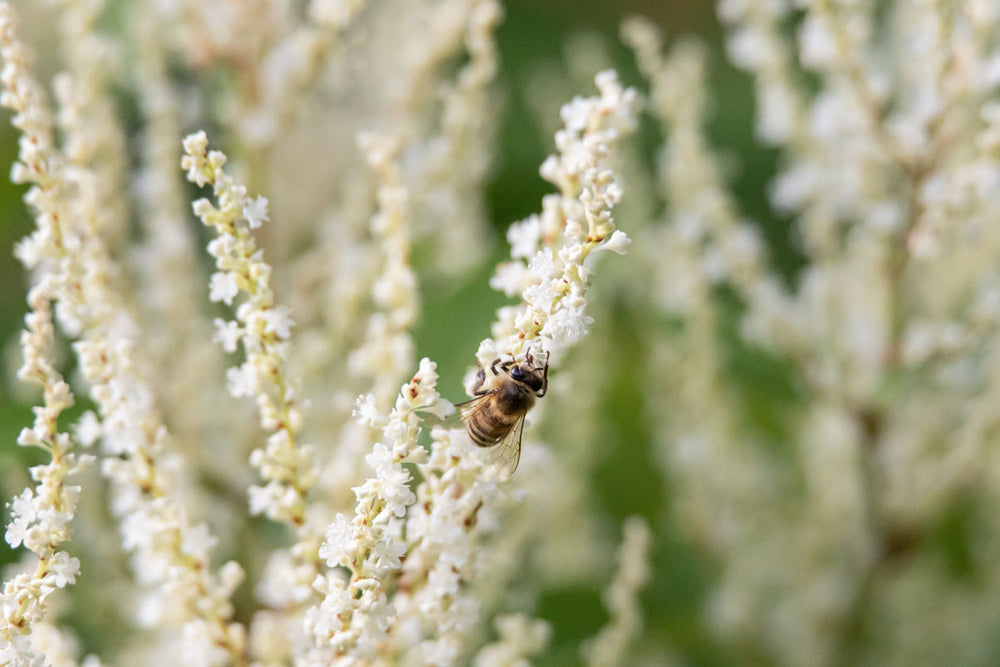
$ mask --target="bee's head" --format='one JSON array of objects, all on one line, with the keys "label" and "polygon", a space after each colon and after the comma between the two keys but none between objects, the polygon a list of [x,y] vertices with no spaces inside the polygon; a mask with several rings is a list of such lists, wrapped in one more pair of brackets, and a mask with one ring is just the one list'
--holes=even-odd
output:
[{"label": "bee's head", "polygon": [[509,373],[511,379],[528,387],[534,392],[540,391],[543,385],[543,378],[537,370],[531,367],[522,364],[512,367]]}]

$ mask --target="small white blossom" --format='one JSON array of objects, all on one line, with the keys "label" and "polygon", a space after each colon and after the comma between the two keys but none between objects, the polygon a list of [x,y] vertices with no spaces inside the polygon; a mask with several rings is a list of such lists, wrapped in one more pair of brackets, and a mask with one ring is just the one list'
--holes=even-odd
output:
[{"label": "small white blossom", "polygon": [[259,228],[264,222],[268,222],[270,219],[268,215],[268,199],[262,196],[258,196],[253,199],[247,199],[242,210],[242,214],[251,229]]},{"label": "small white blossom", "polygon": [[56,587],[63,588],[69,584],[75,583],[76,577],[80,570],[80,563],[79,559],[70,556],[65,552],[56,552],[53,557],[49,562],[49,569],[53,576],[53,582]]},{"label": "small white blossom", "polygon": [[40,441],[34,429],[27,427],[23,427],[18,436],[16,441],[19,446],[36,446]]},{"label": "small white blossom", "polygon": [[607,241],[601,245],[598,249],[607,250],[622,255],[626,254],[628,246],[633,242],[625,233],[620,230],[615,230]]},{"label": "small white blossom", "polygon": [[360,425],[365,425],[371,427],[377,427],[381,421],[381,416],[378,414],[374,394],[368,393],[357,397],[352,414],[356,422]]},{"label": "small white blossom", "polygon": [[236,273],[228,271],[213,273],[211,277],[209,299],[214,302],[223,302],[228,305],[232,305],[233,300],[239,292],[239,285]]},{"label": "small white blossom", "polygon": [[89,410],[83,413],[77,423],[75,430],[77,438],[82,446],[89,447],[93,445],[102,435],[102,427],[100,421],[97,416],[93,411]]},{"label": "small white blossom", "polygon": [[264,328],[265,332],[273,333],[280,339],[288,339],[291,333],[291,327],[295,324],[290,316],[290,310],[284,306],[278,306],[270,309],[263,312],[263,318],[265,322]]},{"label": "small white blossom", "polygon": [[511,224],[507,232],[507,239],[511,246],[511,258],[528,258],[534,255],[541,239],[541,225],[538,215],[533,215],[520,222]]},{"label": "small white blossom", "polygon": [[253,396],[258,386],[257,373],[253,366],[249,363],[245,363],[240,366],[227,369],[227,388],[231,396],[238,398],[244,396]]},{"label": "small white blossom", "polygon": [[358,548],[354,538],[353,528],[348,520],[342,513],[338,513],[333,523],[328,526],[325,538],[319,552],[319,556],[325,560],[328,566],[333,567],[340,565],[349,566],[351,562],[351,556]]},{"label": "small white blossom", "polygon": [[224,350],[229,353],[235,352],[244,334],[244,330],[242,329],[237,321],[226,321],[216,317],[213,321],[215,328],[213,340],[222,344]]}]

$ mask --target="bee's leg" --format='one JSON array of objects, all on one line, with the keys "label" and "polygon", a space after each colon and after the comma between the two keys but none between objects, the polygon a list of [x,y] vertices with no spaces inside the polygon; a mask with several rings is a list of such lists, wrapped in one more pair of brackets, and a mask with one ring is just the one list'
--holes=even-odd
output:
[{"label": "bee's leg", "polygon": [[480,389],[485,382],[485,368],[480,367],[476,376],[476,381],[472,388],[472,394],[475,396],[479,396],[489,392]]},{"label": "bee's leg", "polygon": [[546,361],[543,372],[543,380],[541,390],[535,395],[540,398],[544,396],[547,390],[547,375],[549,364],[547,358]]}]

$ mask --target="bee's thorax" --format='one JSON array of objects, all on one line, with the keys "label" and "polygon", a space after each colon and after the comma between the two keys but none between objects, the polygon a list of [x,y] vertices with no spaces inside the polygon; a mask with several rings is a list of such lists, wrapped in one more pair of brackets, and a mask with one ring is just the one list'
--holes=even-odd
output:
[{"label": "bee's thorax", "polygon": [[518,415],[527,411],[533,406],[535,398],[530,388],[519,382],[504,382],[499,385],[495,398],[497,409],[502,413],[509,415]]}]

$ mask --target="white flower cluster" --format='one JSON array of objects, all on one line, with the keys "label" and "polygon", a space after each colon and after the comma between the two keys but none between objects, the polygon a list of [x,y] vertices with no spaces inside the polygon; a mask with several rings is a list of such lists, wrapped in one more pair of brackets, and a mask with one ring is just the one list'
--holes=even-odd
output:
[{"label": "white flower cluster", "polygon": [[[771,224],[784,215],[792,222],[788,236],[772,235],[782,269],[767,265],[754,226],[744,225],[706,136],[704,55],[681,39],[662,57],[663,40],[638,24],[626,33],[652,86],[653,108],[668,139],[660,173],[667,215],[640,244],[656,251],[637,259],[653,270],[662,308],[677,325],[651,355],[651,381],[660,403],[673,406],[657,427],[681,522],[719,557],[724,569],[711,602],[710,624],[729,641],[746,642],[773,662],[826,664],[885,658],[906,663],[964,652],[967,639],[942,643],[943,634],[909,633],[939,617],[974,628],[981,597],[960,593],[952,575],[925,565],[941,515],[972,516],[969,496],[997,497],[997,476],[983,473],[993,450],[997,359],[998,237],[991,231],[1000,212],[996,95],[1000,80],[1000,13],[995,3],[896,2],[878,6],[854,2],[793,3],[764,0],[724,0],[718,4],[731,59],[753,77],[757,136],[781,154],[770,186]],[[763,360],[786,387],[782,400],[739,386],[758,371],[734,370],[733,358]],[[734,321],[740,338],[711,344]],[[773,423],[747,425],[771,409]],[[981,565],[991,571],[995,551]],[[942,611],[942,597],[955,605]]]},{"label": "white flower cluster", "polygon": [[500,511],[511,503],[511,497],[500,485],[494,470],[469,455],[469,444],[464,432],[437,426],[432,431],[430,458],[417,465],[421,480],[416,489],[416,500],[407,517],[408,552],[400,575],[400,588],[393,600],[398,617],[386,642],[403,663],[448,665],[461,662],[468,637],[477,631],[482,621],[484,601],[480,594],[482,573],[489,570],[489,555],[484,546],[501,529]]},{"label": "white flower cluster", "polygon": [[[310,664],[333,664],[336,659],[350,665],[353,661],[372,658],[394,620],[396,611],[388,598],[390,582],[396,579],[409,541],[415,537],[405,530],[407,509],[417,500],[410,487],[411,475],[401,464],[426,461],[426,450],[416,443],[421,430],[419,412],[427,412],[442,417],[454,408],[436,392],[437,375],[434,363],[424,357],[413,379],[402,387],[394,407],[382,429],[382,439],[365,459],[375,474],[353,490],[357,499],[353,520],[339,513],[328,529],[319,553],[331,568],[346,568],[347,580],[336,571],[317,578],[315,586],[324,596],[322,603],[306,613],[307,630],[315,641],[315,650],[310,653]],[[374,417],[365,407],[371,403],[363,397],[359,402],[359,418],[370,424]]]},{"label": "white flower cluster", "polygon": [[486,645],[477,653],[473,664],[477,667],[503,667],[513,665],[529,665],[529,658],[541,653],[549,643],[552,631],[546,622],[515,614],[496,617],[494,622],[499,637],[496,642]]},{"label": "white flower cluster", "polygon": [[[135,554],[133,565],[142,585],[151,585],[165,611],[157,621],[176,620],[205,638],[204,643],[225,654],[217,663],[239,653],[242,642],[242,628],[230,622],[232,610],[227,599],[243,575],[236,563],[224,565],[221,581],[209,566],[210,539],[204,526],[193,527],[179,498],[174,493],[170,471],[176,466],[166,452],[167,433],[153,404],[154,393],[141,376],[135,353],[133,321],[117,293],[116,268],[104,245],[102,219],[90,161],[94,159],[72,113],[59,113],[68,148],[58,152],[53,146],[48,111],[28,68],[27,55],[17,39],[9,5],[0,2],[0,54],[3,58],[3,103],[18,111],[13,123],[22,131],[20,159],[11,173],[15,181],[33,184],[24,198],[35,214],[36,230],[18,246],[18,257],[35,272],[32,303],[36,317],[29,318],[29,338],[36,335],[51,338],[47,301],[54,301],[57,319],[64,333],[72,340],[81,375],[101,416],[101,425],[90,412],[81,420],[77,437],[86,445],[100,437],[107,456],[101,467],[112,483],[112,512],[120,519],[123,549]],[[47,397],[55,402],[38,413],[44,422],[22,432],[21,443],[47,446],[54,462],[33,471],[41,486],[37,492],[20,495],[11,540],[51,550],[69,534],[60,531],[45,539],[41,531],[66,525],[76,503],[76,490],[61,483],[75,457],[66,451],[69,439],[55,433],[53,405],[67,405],[69,388],[44,371]],[[78,564],[66,554],[52,555],[59,567],[53,582],[60,587],[71,581]],[[75,86],[72,78],[63,77],[61,88],[76,90],[63,104],[85,106],[86,86]],[[29,349],[24,374],[37,382],[40,366]],[[27,348],[37,348],[39,341],[26,340]],[[31,601],[31,592],[14,606]],[[44,561],[36,574],[47,574]],[[18,577],[15,587],[27,581]]]},{"label": "white flower cluster", "polygon": [[44,393],[44,404],[35,408],[34,426],[24,428],[18,439],[19,446],[40,446],[51,455],[51,463],[33,466],[29,471],[37,484],[34,490],[28,487],[10,503],[10,520],[5,533],[5,541],[15,550],[22,544],[37,556],[38,562],[34,571],[21,573],[6,581],[0,594],[0,662],[16,666],[33,664],[35,658],[29,637],[34,627],[46,619],[46,599],[55,591],[73,583],[80,568],[80,560],[56,548],[70,538],[70,523],[76,512],[80,486],[66,484],[67,477],[93,460],[93,456],[71,452],[72,442],[68,433],[58,432],[56,422],[61,412],[73,404],[73,395],[46,355],[54,334],[48,295],[41,284],[28,294],[32,310],[26,317],[27,328],[21,335],[24,363],[18,373],[20,379],[41,385]]},{"label": "white flower cluster", "polygon": [[[466,657],[467,643],[482,624],[482,601],[476,593],[482,587],[481,574],[494,566],[505,572],[507,566],[494,561],[485,544],[499,537],[502,511],[512,499],[502,490],[493,471],[468,455],[468,443],[463,432],[435,425],[431,434],[430,456],[416,442],[422,423],[418,411],[445,416],[453,407],[436,394],[434,364],[424,359],[414,380],[404,386],[388,419],[377,414],[370,394],[359,398],[355,415],[360,423],[382,426],[382,440],[365,459],[376,474],[354,490],[357,501],[353,520],[339,513],[329,528],[320,553],[335,570],[317,579],[316,586],[325,596],[323,603],[307,613],[307,625],[316,642],[308,664],[335,664],[375,658],[409,664],[453,665]],[[501,630],[503,642],[485,653],[482,659],[504,655],[529,655],[542,649],[548,639],[544,623],[533,622],[529,635],[511,635]],[[416,487],[403,463],[413,463],[420,475]]]},{"label": "white flower cluster", "polygon": [[560,188],[560,193],[546,196],[542,203],[542,213],[512,225],[508,233],[513,261],[499,266],[490,286],[510,296],[522,295],[524,302],[521,306],[503,309],[492,334],[496,342],[485,341],[478,355],[480,363],[487,364],[502,354],[515,356],[524,353],[531,340],[540,338],[542,350],[554,351],[572,343],[586,333],[591,320],[585,313],[587,289],[592,271],[586,261],[594,250],[609,250],[623,255],[630,241],[626,234],[616,228],[611,212],[623,194],[607,164],[610,145],[634,128],[637,102],[636,91],[622,88],[614,71],[605,71],[595,77],[600,97],[576,98],[562,108],[561,113],[565,126],[555,137],[558,154],[550,156],[541,167],[541,176]]},{"label": "white flower cluster", "polygon": [[419,310],[419,299],[416,276],[410,265],[411,242],[407,216],[408,192],[403,184],[397,160],[398,142],[392,138],[364,132],[357,141],[365,155],[368,163],[379,179],[377,194],[378,209],[370,222],[371,235],[377,242],[381,268],[372,285],[372,297],[376,310],[369,318],[363,344],[351,352],[348,358],[348,368],[354,375],[374,378],[373,396],[383,410],[391,401],[399,382],[413,363],[413,343],[410,331]]},{"label": "white flower cluster", "polygon": [[299,527],[305,522],[306,494],[317,478],[312,447],[298,443],[302,417],[296,382],[286,374],[284,366],[292,323],[288,308],[276,303],[270,284],[270,269],[250,232],[269,220],[267,200],[262,196],[252,199],[247,196],[246,189],[223,171],[227,156],[217,150],[209,152],[207,135],[202,131],[186,137],[181,165],[192,184],[212,185],[218,206],[203,198],[193,202],[194,213],[216,233],[207,250],[215,258],[218,271],[211,276],[210,299],[231,305],[241,292],[246,297],[236,308],[236,320],[216,320],[216,338],[227,352],[235,352],[241,344],[246,357],[245,362],[227,371],[229,392],[235,397],[248,396],[255,399],[263,428],[270,432],[266,446],[252,451],[251,463],[258,468],[267,483],[250,489],[251,514],[263,514]]},{"label": "white flower cluster", "polygon": [[755,288],[764,269],[763,242],[755,225],[740,219],[736,203],[726,189],[722,169],[705,136],[703,127],[707,103],[705,85],[707,52],[696,43],[679,43],[666,58],[662,53],[664,38],[648,20],[635,17],[622,26],[623,37],[635,52],[640,70],[650,81],[649,110],[662,124],[669,137],[660,161],[661,181],[659,188],[671,207],[670,223],[644,229],[643,245],[654,258],[656,277],[651,282],[652,295],[667,311],[697,318],[702,315],[692,311],[704,305],[710,292],[720,284],[730,284],[744,293]]},{"label": "white flower cluster", "polygon": [[605,593],[605,604],[611,615],[611,620],[583,650],[589,664],[597,667],[621,664],[627,653],[628,644],[642,633],[642,610],[638,595],[650,578],[649,558],[651,535],[649,526],[642,518],[633,516],[624,521],[623,539],[618,556],[618,572]]},{"label": "white flower cluster", "polygon": [[[437,135],[429,137],[420,148],[429,160],[424,168],[426,181],[410,188],[428,209],[421,215],[415,215],[416,233],[432,234],[436,262],[443,271],[456,275],[469,269],[484,258],[482,251],[488,244],[486,230],[487,214],[482,196],[483,186],[493,165],[489,152],[482,149],[495,141],[495,110],[499,107],[492,85],[499,71],[495,31],[503,19],[503,8],[498,0],[472,0],[460,8],[466,13],[464,34],[455,35],[455,44],[440,43],[434,46],[435,50],[466,48],[466,61],[451,80],[438,84],[440,129]],[[411,76],[410,81],[421,81],[434,74],[427,72],[420,77]],[[427,59],[427,67],[441,61],[438,55]]]}]

